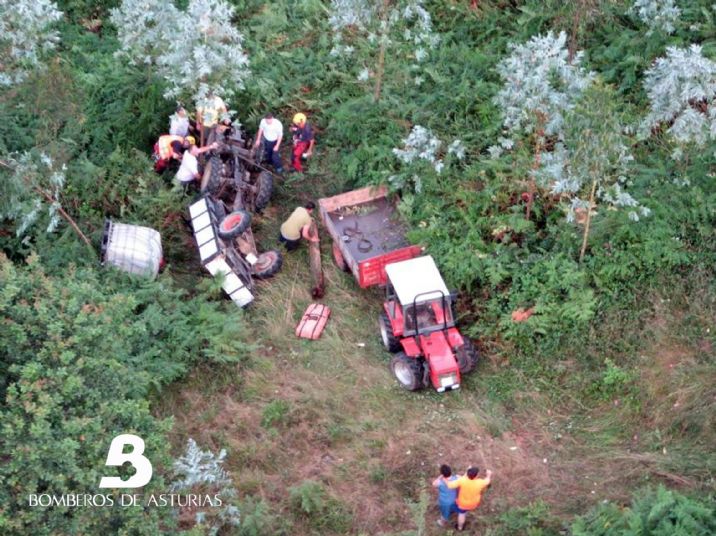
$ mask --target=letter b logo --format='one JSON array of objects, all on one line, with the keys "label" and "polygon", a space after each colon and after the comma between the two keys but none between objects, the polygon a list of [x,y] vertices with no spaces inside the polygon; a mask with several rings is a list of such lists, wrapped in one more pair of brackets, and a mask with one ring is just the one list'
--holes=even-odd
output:
[{"label": "letter b logo", "polygon": [[[152,474],[152,467],[151,463],[143,454],[145,447],[143,439],[138,436],[131,434],[122,434],[117,436],[112,440],[105,465],[110,466],[120,466],[128,462],[135,468],[136,473],[127,480],[123,480],[119,477],[102,477],[99,486],[101,488],[136,488],[144,486],[150,481]],[[124,445],[130,445],[133,450],[128,454],[123,453]]]}]

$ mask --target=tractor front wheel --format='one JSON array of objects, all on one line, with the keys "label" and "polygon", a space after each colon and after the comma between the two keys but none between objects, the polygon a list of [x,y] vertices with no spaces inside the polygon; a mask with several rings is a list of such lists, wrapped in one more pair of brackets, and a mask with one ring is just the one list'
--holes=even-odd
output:
[{"label": "tractor front wheel", "polygon": [[479,359],[479,354],[473,343],[467,337],[463,337],[463,345],[456,349],[456,359],[461,374],[465,374],[471,372],[475,367]]},{"label": "tractor front wheel", "polygon": [[382,312],[379,318],[379,327],[383,344],[388,351],[392,353],[398,352],[402,347],[397,337],[394,335],[390,321],[386,313]]},{"label": "tractor front wheel", "polygon": [[276,250],[269,250],[258,255],[258,259],[253,268],[253,275],[258,278],[265,278],[272,277],[280,271],[282,264],[282,256],[280,252]]},{"label": "tractor front wheel", "polygon": [[424,369],[424,363],[422,358],[416,358],[408,357],[404,352],[398,352],[393,357],[390,364],[392,371],[402,388],[411,391],[419,390],[423,387]]}]

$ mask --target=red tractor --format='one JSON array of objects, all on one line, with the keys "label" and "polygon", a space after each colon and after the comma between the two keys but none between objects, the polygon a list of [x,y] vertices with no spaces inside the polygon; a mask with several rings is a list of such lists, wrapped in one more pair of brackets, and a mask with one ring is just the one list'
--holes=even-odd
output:
[{"label": "red tractor", "polygon": [[387,275],[386,300],[379,321],[382,340],[386,348],[394,354],[391,363],[391,370],[403,388],[413,391],[428,386],[428,380],[439,393],[460,388],[461,375],[474,369],[478,360],[478,352],[470,340],[461,335],[455,324],[453,309],[454,295],[449,292],[431,256],[423,256],[386,265],[385,270]]}]

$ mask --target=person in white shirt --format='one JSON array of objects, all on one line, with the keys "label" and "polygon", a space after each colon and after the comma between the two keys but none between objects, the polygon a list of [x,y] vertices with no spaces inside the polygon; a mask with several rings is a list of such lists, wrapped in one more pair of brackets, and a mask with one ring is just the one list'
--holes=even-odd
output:
[{"label": "person in white shirt", "polygon": [[170,135],[175,135],[184,137],[188,136],[190,128],[190,121],[187,112],[182,106],[178,106],[174,114],[170,118],[170,127],[169,131]]},{"label": "person in white shirt", "polygon": [[[195,143],[191,143],[189,150],[185,151],[182,158],[181,165],[176,175],[176,179],[182,184],[190,184],[192,181],[201,179],[200,177],[197,157],[201,154],[217,148],[219,143],[215,143],[202,148],[198,148]],[[188,137],[193,141],[193,137]]]},{"label": "person in white shirt", "polygon": [[260,123],[258,132],[254,146],[254,150],[258,147],[263,137],[264,143],[265,159],[272,164],[277,173],[283,174],[283,167],[279,151],[283,136],[283,125],[279,120],[273,117],[272,113],[267,113]]}]

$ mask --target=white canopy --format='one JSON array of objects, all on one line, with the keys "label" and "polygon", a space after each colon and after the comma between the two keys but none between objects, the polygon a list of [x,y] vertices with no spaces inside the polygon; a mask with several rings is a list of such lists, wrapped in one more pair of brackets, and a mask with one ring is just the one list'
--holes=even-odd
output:
[{"label": "white canopy", "polygon": [[426,294],[419,297],[418,302],[436,299],[440,297],[440,291],[447,297],[449,292],[435,263],[431,256],[424,256],[390,264],[386,266],[385,270],[401,304],[406,305],[412,304],[417,296],[431,291],[430,295]]}]

